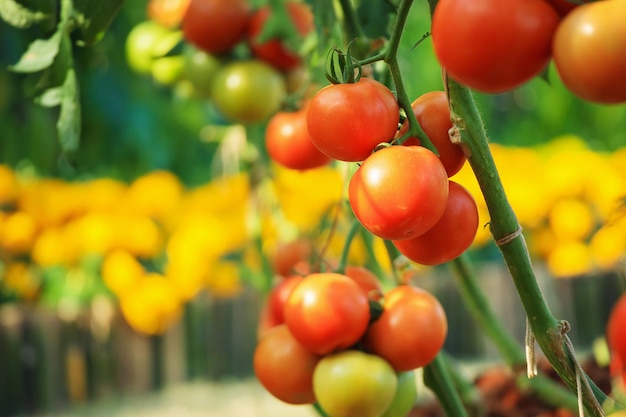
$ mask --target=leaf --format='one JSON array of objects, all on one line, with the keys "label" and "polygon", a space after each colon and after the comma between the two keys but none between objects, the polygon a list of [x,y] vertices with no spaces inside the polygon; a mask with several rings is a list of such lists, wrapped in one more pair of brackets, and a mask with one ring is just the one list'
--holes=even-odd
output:
[{"label": "leaf", "polygon": [[76,75],[74,69],[70,68],[67,73],[65,81],[61,88],[60,95],[61,102],[60,103],[61,107],[58,121],[57,122],[57,130],[60,144],[63,151],[68,152],[76,150],[79,144],[81,125],[81,119],[79,90]]},{"label": "leaf", "polygon": [[16,64],[9,67],[12,71],[20,73],[31,73],[40,71],[52,65],[55,58],[59,51],[64,28],[63,29],[60,24],[57,30],[49,39],[38,39],[32,42]]},{"label": "leaf", "polygon": [[80,45],[85,46],[91,45],[99,41],[104,35],[107,29],[121,8],[124,0],[74,0],[74,9],[77,19],[80,35],[77,41]]},{"label": "leaf", "polygon": [[21,29],[28,28],[34,25],[50,18],[48,14],[38,11],[31,10],[14,0],[0,0],[0,17],[10,25]]},{"label": "leaf", "polygon": [[396,11],[393,5],[388,0],[377,0],[375,1],[365,1],[360,4],[357,10],[357,15],[364,31],[367,37],[374,39],[375,38],[388,38],[390,33],[390,18]]}]

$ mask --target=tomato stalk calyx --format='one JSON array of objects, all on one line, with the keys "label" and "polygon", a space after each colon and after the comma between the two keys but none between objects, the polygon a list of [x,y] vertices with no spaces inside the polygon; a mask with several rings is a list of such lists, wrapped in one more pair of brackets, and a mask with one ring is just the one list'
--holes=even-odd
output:
[{"label": "tomato stalk calyx", "polygon": [[326,62],[326,78],[333,84],[339,84],[354,83],[359,81],[362,75],[362,67],[358,60],[357,60],[352,56],[351,49],[355,40],[354,40],[349,43],[346,53],[334,45],[329,51]]},{"label": "tomato stalk calyx", "polygon": [[370,316],[369,324],[370,324],[376,321],[382,314],[384,310],[384,308],[382,304],[378,301],[370,299],[369,301],[368,299],[369,304]]}]

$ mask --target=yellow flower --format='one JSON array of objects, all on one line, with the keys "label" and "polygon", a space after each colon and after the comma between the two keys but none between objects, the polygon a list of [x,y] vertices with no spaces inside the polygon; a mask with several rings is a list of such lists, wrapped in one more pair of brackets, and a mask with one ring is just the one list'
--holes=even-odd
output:
[{"label": "yellow flower", "polygon": [[101,273],[104,284],[118,297],[122,297],[126,293],[131,292],[144,276],[146,272],[144,268],[138,260],[132,255],[126,251],[122,250],[114,250],[106,255],[103,260],[101,268]]},{"label": "yellow flower", "polygon": [[2,230],[0,230],[0,245],[6,250],[16,254],[24,254],[30,251],[35,241],[38,231],[38,226],[34,218],[29,214],[23,211],[19,211],[6,216],[2,222]]},{"label": "yellow flower", "polygon": [[144,334],[153,335],[162,334],[178,321],[182,313],[182,305],[177,295],[176,289],[170,280],[158,274],[151,273],[143,276],[132,291],[125,292],[119,300],[122,314],[130,326],[136,331]]},{"label": "yellow flower", "polygon": [[596,226],[596,219],[593,211],[589,204],[580,199],[572,198],[565,198],[556,202],[549,212],[549,224],[556,237],[563,240],[572,239],[583,239],[587,238]]},{"label": "yellow flower", "polygon": [[65,265],[68,266],[78,261],[80,254],[80,249],[77,242],[67,231],[65,227],[59,226],[45,228],[38,236],[32,249],[31,255],[34,262],[41,266]]},{"label": "yellow flower", "polygon": [[17,197],[19,190],[19,185],[15,174],[8,166],[4,165],[0,165],[0,205],[6,204],[14,201]]},{"label": "yellow flower", "polygon": [[318,227],[323,216],[329,213],[330,209],[340,201],[344,184],[340,173],[336,168],[325,166],[325,167],[303,171],[290,170],[275,166],[274,189],[281,209],[286,219],[304,231],[310,231]]},{"label": "yellow flower", "polygon": [[243,289],[240,277],[240,271],[238,266],[235,262],[227,261],[220,261],[215,264],[209,273],[207,279],[207,287],[211,294],[217,297],[231,297],[240,293]]},{"label": "yellow flower", "polygon": [[170,172],[166,171],[154,171],[138,178],[130,184],[125,197],[128,205],[128,209],[139,214],[159,219],[163,219],[170,215],[180,202],[183,191],[182,185],[176,176]]},{"label": "yellow flower", "polygon": [[22,299],[32,301],[36,298],[39,292],[40,284],[39,278],[33,268],[23,262],[16,262],[7,264],[3,277],[0,277],[0,284],[2,285]]},{"label": "yellow flower", "polygon": [[601,269],[611,269],[626,256],[626,228],[622,228],[617,226],[604,226],[595,233],[591,239],[589,246],[592,257],[596,265]]},{"label": "yellow flower", "polygon": [[593,260],[588,246],[583,242],[575,240],[557,242],[557,244],[547,256],[547,265],[548,269],[553,276],[558,278],[563,277],[571,277],[585,274],[589,272],[593,269]]}]

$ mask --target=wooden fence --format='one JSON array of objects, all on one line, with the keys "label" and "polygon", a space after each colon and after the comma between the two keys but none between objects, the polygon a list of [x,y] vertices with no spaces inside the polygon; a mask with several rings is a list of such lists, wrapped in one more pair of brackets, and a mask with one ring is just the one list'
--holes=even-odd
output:
[{"label": "wooden fence", "polygon": [[[20,415],[49,410],[58,410],[71,404],[118,396],[146,393],[169,385],[197,379],[218,380],[250,377],[252,373],[252,357],[256,340],[257,317],[263,297],[249,288],[234,299],[214,299],[204,293],[188,305],[181,321],[162,336],[146,337],[131,330],[120,315],[115,315],[110,329],[103,331],[95,326],[93,319],[87,312],[71,322],[62,320],[56,312],[45,309],[11,305],[0,306],[0,417]],[[556,316],[572,323],[570,336],[579,351],[587,351],[595,338],[602,336],[610,308],[619,295],[619,287],[615,275],[611,274],[564,280],[554,280],[540,273],[540,284]],[[445,348],[448,353],[463,360],[498,360],[498,353],[481,332],[467,311],[447,269],[436,268],[427,276],[420,278],[414,283],[435,293],[447,310],[450,330]],[[492,305],[505,325],[519,341],[523,344],[525,322],[520,302],[510,279],[501,267],[488,265],[479,269],[479,277]]]}]

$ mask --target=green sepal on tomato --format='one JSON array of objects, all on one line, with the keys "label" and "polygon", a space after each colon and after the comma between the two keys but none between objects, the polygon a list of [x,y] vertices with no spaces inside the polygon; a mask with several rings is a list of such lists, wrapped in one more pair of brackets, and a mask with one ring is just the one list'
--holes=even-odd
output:
[{"label": "green sepal on tomato", "polygon": [[440,159],[428,149],[420,146],[388,146],[375,152],[364,161],[350,179],[348,193],[350,205],[355,215],[367,230],[384,239],[409,239],[425,233],[437,222],[444,212],[448,196],[448,178],[447,173]]},{"label": "green sepal on tomato", "polygon": [[394,136],[398,128],[399,120],[399,108],[395,95],[383,84],[373,79],[363,77],[354,83],[331,84],[321,89],[310,100],[307,112],[307,126],[312,141],[319,150],[331,158],[342,161],[357,162],[366,159],[380,143],[390,141]]}]

